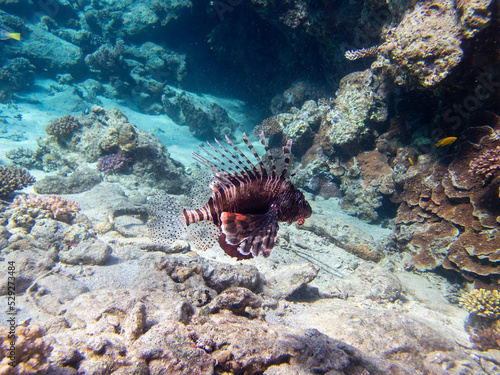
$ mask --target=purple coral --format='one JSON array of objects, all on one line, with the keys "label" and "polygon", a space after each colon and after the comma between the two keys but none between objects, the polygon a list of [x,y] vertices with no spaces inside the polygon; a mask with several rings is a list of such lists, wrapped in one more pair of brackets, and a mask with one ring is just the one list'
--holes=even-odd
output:
[{"label": "purple coral", "polygon": [[97,166],[98,170],[106,174],[110,174],[115,173],[128,167],[130,163],[130,159],[126,157],[121,154],[111,154],[101,157],[98,161]]}]

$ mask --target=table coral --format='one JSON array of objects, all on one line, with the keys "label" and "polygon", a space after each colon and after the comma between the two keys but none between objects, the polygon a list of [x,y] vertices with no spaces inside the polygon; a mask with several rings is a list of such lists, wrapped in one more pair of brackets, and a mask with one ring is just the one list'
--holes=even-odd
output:
[{"label": "table coral", "polygon": [[7,375],[26,374],[24,375],[35,374],[43,375],[48,373],[50,366],[47,360],[52,350],[51,345],[44,340],[43,337],[45,332],[37,325],[28,325],[26,326],[20,325],[15,328],[16,341],[15,339],[15,366],[10,366],[9,363],[11,361],[8,356],[10,351],[11,341],[9,338],[9,330],[5,327],[0,327],[0,373]]},{"label": "table coral", "polygon": [[12,168],[0,166],[0,197],[4,197],[16,190],[19,190],[23,188],[33,184],[35,182],[35,178],[26,171],[22,169],[18,168]]},{"label": "table coral", "polygon": [[9,222],[13,226],[32,227],[36,219],[48,218],[69,223],[74,219],[80,208],[77,202],[56,195],[43,197],[37,196],[33,194],[17,196],[7,209],[6,215],[10,217]]}]

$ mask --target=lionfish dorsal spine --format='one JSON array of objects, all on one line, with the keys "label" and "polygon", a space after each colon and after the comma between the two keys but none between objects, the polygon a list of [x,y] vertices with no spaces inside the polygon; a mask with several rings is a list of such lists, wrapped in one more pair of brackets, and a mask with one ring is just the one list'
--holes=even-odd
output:
[{"label": "lionfish dorsal spine", "polygon": [[253,177],[254,177],[251,171],[234,155],[222,144],[215,138],[215,141],[217,144],[224,152],[220,152],[221,155],[237,170],[241,176],[246,176],[248,180],[249,179]]},{"label": "lionfish dorsal spine", "polygon": [[284,167],[281,173],[281,177],[284,178],[285,178],[288,171],[290,161],[290,157],[292,144],[292,139],[289,139],[286,144],[283,148],[284,160]]},{"label": "lionfish dorsal spine", "polygon": [[262,132],[259,134],[261,142],[265,149],[267,158],[271,167],[271,172],[272,178],[276,178],[276,168],[273,157],[270,151],[270,149],[266,140],[265,136],[264,131],[260,131]]},{"label": "lionfish dorsal spine", "polygon": [[[218,155],[220,155],[223,159],[227,160],[229,164],[227,164],[222,160],[221,160],[214,155],[205,150],[204,151],[209,155],[218,163],[222,166],[222,169],[224,173],[226,173],[234,175],[235,177],[239,175],[239,171],[235,170],[231,165],[235,165],[233,161],[229,159],[226,155],[218,150],[207,141],[208,146]],[[216,139],[214,140],[218,143]],[[242,169],[237,167],[237,169]]]},{"label": "lionfish dorsal spine", "polygon": [[258,164],[260,168],[262,176],[265,178],[268,176],[267,170],[265,166],[260,157],[254,148],[252,144],[244,132],[243,135],[243,140],[258,162]]},{"label": "lionfish dorsal spine", "polygon": [[[221,168],[214,163],[203,156],[195,152],[192,153],[194,159],[203,165],[210,169],[215,173],[219,173],[220,174],[225,173]],[[202,149],[201,146],[200,149]]]},{"label": "lionfish dorsal spine", "polygon": [[[258,170],[255,166],[243,153],[227,136],[225,138],[229,145],[233,147],[233,148],[238,154],[241,159],[245,161],[252,170],[252,174],[257,178],[258,178],[262,177]],[[239,161],[243,164],[244,166],[243,162]],[[249,173],[249,171],[246,172]]]}]

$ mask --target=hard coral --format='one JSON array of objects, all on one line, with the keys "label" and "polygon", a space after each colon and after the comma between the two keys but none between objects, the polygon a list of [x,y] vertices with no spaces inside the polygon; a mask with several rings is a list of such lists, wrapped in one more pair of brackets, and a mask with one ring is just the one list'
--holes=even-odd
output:
[{"label": "hard coral", "polygon": [[54,136],[58,139],[68,138],[81,126],[77,119],[70,115],[66,115],[62,117],[51,122],[46,128],[47,134]]},{"label": "hard coral", "polygon": [[[484,276],[496,284],[500,278],[500,269],[497,264],[500,259],[500,214],[498,193],[500,185],[498,178],[485,185],[483,176],[471,172],[482,170],[470,168],[478,163],[472,162],[480,157],[484,149],[494,150],[500,145],[500,141],[496,135],[497,130],[490,125],[469,127],[464,134],[465,141],[460,144],[460,151],[450,163],[440,161],[421,169],[410,168],[403,177],[404,181],[403,191],[397,198],[401,201],[395,221],[398,235],[406,236],[410,232],[412,237],[408,245],[414,255],[412,261],[419,269],[432,269],[439,266],[459,272],[467,278],[472,279]],[[488,173],[489,169],[484,169],[484,173]],[[499,118],[496,126],[500,126]]]},{"label": "hard coral", "polygon": [[19,190],[27,186],[31,185],[35,182],[35,178],[26,171],[19,168],[11,168],[0,166],[0,197],[4,197],[16,190]]},{"label": "hard coral", "polygon": [[493,176],[500,168],[500,146],[493,149],[489,149],[485,151],[471,161],[469,170],[472,174],[481,175],[487,179]]},{"label": "hard coral", "polygon": [[[37,325],[29,325],[25,326],[21,325],[15,328],[15,334],[16,338],[13,342],[9,337],[10,332],[7,327],[0,327],[0,373],[7,375],[33,375],[37,374],[42,375],[47,374],[50,366],[47,361],[49,356],[52,351],[52,347],[43,339],[44,331]],[[14,360],[15,366],[8,364],[13,360],[9,358],[13,343],[15,350]]]},{"label": "hard coral", "polygon": [[77,202],[63,198],[60,196],[55,196],[40,197],[33,194],[17,196],[7,209],[6,215],[11,216],[9,220],[13,225],[27,227],[31,227],[36,219],[48,218],[69,223],[74,219],[80,208]]},{"label": "hard coral", "polygon": [[454,5],[455,1],[447,0],[437,0],[418,4],[412,9],[408,11],[398,26],[389,30],[385,36],[386,42],[378,48],[380,53],[378,60],[371,66],[375,71],[379,68],[386,69],[399,85],[429,87],[433,86],[445,78],[456,65],[461,61],[463,54],[461,46],[461,28]]},{"label": "hard coral", "polygon": [[465,308],[468,312],[482,317],[493,318],[500,317],[500,292],[497,290],[476,289],[466,293],[460,297],[459,306]]},{"label": "hard coral", "polygon": [[121,154],[111,154],[101,157],[98,161],[97,166],[98,170],[106,174],[111,174],[127,168],[131,160],[123,155]]}]

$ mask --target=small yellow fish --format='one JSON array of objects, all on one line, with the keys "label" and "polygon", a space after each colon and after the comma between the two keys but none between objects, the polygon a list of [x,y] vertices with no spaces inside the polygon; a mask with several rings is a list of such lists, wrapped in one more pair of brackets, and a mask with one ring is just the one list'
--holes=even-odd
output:
[{"label": "small yellow fish", "polygon": [[408,160],[412,167],[413,165],[414,167],[414,163],[412,159],[413,158],[408,157]]},{"label": "small yellow fish", "polygon": [[447,146],[452,144],[453,143],[457,140],[457,137],[447,137],[438,141],[435,145],[437,147]]},{"label": "small yellow fish", "polygon": [[20,39],[21,41],[21,37],[20,33],[12,33],[2,29],[0,29],[0,40],[14,39],[19,41]]}]

